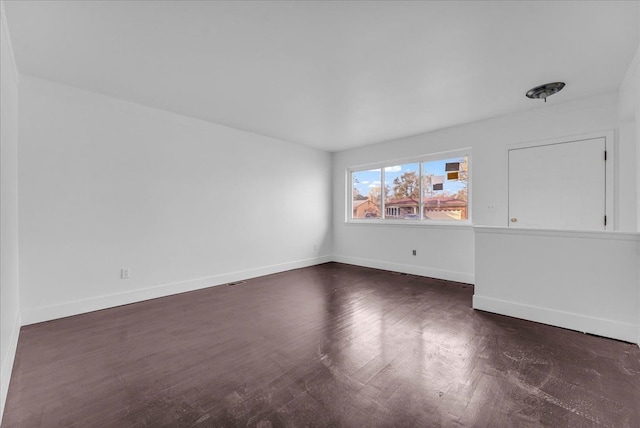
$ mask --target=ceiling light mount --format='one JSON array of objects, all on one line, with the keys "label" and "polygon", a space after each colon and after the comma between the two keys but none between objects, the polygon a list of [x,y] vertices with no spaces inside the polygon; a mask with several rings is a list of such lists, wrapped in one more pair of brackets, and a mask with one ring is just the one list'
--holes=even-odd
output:
[{"label": "ceiling light mount", "polygon": [[526,94],[527,97],[533,99],[544,99],[545,103],[547,97],[554,94],[558,92],[564,88],[565,84],[564,82],[554,82],[538,86],[528,91]]}]

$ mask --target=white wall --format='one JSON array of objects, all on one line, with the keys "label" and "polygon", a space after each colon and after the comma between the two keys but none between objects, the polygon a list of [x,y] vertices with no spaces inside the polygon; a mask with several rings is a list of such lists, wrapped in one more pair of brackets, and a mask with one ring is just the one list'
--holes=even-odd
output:
[{"label": "white wall", "polygon": [[[620,160],[624,166],[635,167],[640,161],[640,150],[638,150],[638,141],[640,137],[638,134],[638,118],[640,114],[640,45],[621,84],[619,92],[619,101],[618,110],[620,142],[621,147],[626,148],[626,153],[620,153]],[[633,218],[629,220],[630,224],[628,229],[640,231],[640,175],[637,168],[634,168],[634,174],[629,176],[629,180],[619,183],[623,188],[627,187],[628,191],[638,195],[636,198],[631,198],[633,203]]]},{"label": "white wall", "polygon": [[635,233],[603,232],[548,231],[484,227],[476,227],[476,281],[473,303],[474,308],[632,342],[636,342],[637,336],[639,306],[637,257],[640,243]]},{"label": "white wall", "polygon": [[[624,79],[620,89],[620,96],[619,113],[622,138],[626,139],[633,143],[635,148],[635,155],[632,159],[636,166],[636,174],[634,183],[637,196],[636,199],[636,230],[640,233],[640,46],[639,46]],[[640,315],[639,313],[638,328],[638,336],[637,343],[640,344]],[[638,252],[637,266],[640,273],[640,252]],[[640,282],[637,287],[640,289]]]},{"label": "white wall", "polygon": [[[345,224],[346,184],[345,170],[351,166],[404,158],[468,147],[472,148],[472,220],[474,225],[506,226],[508,217],[507,196],[507,147],[512,144],[614,129],[617,125],[617,94],[606,94],[570,103],[554,105],[553,98],[531,111],[500,117],[370,146],[334,153],[333,157],[334,227],[334,251],[337,260],[352,263],[473,283],[475,270],[474,251],[474,233],[470,227],[410,226]],[[632,230],[635,217],[635,190],[626,187],[623,196],[632,202],[617,207],[617,216],[624,227]],[[634,164],[626,162],[618,172],[620,182],[635,178]],[[411,256],[411,249],[418,247],[418,256]],[[620,152],[629,153],[627,146]]]},{"label": "white wall", "polygon": [[[325,152],[189,118],[24,75],[20,83],[20,266],[23,325],[35,322],[313,264],[327,260],[331,250],[330,155]],[[120,269],[131,268],[131,279],[120,280]]]},{"label": "white wall", "polygon": [[8,28],[5,19],[4,4],[0,1],[0,89],[1,95],[0,116],[1,129],[0,140],[0,422],[2,417],[12,369],[21,321],[20,322],[18,283],[18,157],[18,77],[12,52]]},{"label": "white wall", "polygon": [[[619,95],[619,109],[620,135],[621,141],[626,141],[629,147],[633,147],[634,151],[628,153],[629,158],[626,162],[635,164],[635,179],[626,184],[629,188],[633,188],[636,193],[635,203],[636,209],[635,230],[640,232],[640,47],[639,45],[634,57],[626,73],[620,88]],[[638,314],[638,330],[637,343],[640,344],[640,314]],[[637,260],[637,268],[640,276],[640,251]],[[639,292],[639,306],[640,308],[640,291]],[[640,290],[640,282],[637,287]]]}]

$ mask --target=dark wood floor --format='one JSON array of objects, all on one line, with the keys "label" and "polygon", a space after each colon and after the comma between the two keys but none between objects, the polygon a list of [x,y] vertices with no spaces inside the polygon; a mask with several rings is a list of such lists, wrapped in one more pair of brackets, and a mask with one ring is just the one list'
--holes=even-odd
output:
[{"label": "dark wood floor", "polygon": [[340,264],[332,263],[250,280],[244,284],[217,287],[63,319],[22,328],[2,427],[95,427],[166,426],[177,427],[290,426],[525,427],[640,426],[640,349],[634,345],[471,310],[472,286]]}]

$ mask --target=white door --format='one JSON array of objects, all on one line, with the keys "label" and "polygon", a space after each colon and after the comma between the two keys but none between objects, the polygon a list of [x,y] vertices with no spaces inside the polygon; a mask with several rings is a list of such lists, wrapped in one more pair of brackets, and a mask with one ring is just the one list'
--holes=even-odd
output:
[{"label": "white door", "polygon": [[605,230],[606,197],[605,192],[606,163],[605,158],[605,137],[577,141],[514,149],[509,150],[509,227],[574,230]]}]

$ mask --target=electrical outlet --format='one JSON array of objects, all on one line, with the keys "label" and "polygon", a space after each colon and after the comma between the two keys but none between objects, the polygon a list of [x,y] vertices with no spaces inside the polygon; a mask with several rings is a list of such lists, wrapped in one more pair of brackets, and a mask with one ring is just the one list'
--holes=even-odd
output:
[{"label": "electrical outlet", "polygon": [[318,244],[314,244],[313,249],[314,251],[318,251]]},{"label": "electrical outlet", "polygon": [[414,256],[418,255],[417,254],[417,250],[413,249],[415,250],[412,250],[413,257]]},{"label": "electrical outlet", "polygon": [[121,271],[121,279],[129,279],[130,277],[130,268],[122,268]]}]

